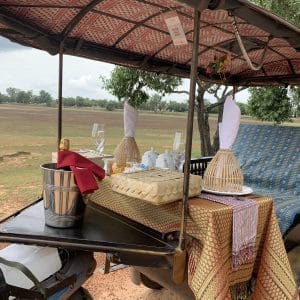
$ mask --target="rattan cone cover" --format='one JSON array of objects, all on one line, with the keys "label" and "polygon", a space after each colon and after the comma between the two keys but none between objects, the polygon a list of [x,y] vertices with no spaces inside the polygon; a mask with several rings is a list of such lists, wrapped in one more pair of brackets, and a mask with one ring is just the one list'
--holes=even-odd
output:
[{"label": "rattan cone cover", "polygon": [[124,137],[120,143],[119,143],[114,152],[115,162],[118,164],[122,164],[128,162],[139,162],[141,161],[140,152],[134,137]]},{"label": "rattan cone cover", "polygon": [[204,174],[203,181],[203,189],[221,192],[231,192],[235,193],[238,192],[242,192],[244,179],[239,163],[235,157],[232,151],[228,149],[220,149],[209,164]]}]

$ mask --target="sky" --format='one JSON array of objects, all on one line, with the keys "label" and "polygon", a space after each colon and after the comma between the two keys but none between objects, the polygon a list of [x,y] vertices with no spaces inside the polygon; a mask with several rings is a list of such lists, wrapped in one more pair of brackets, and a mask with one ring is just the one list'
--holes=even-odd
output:
[{"label": "sky", "polygon": [[[14,87],[25,91],[32,90],[34,94],[38,94],[40,90],[44,90],[48,92],[55,98],[57,98],[58,90],[58,55],[52,56],[46,52],[22,46],[11,42],[7,39],[0,37],[0,92],[5,94],[8,87]],[[108,78],[115,65],[77,57],[66,55],[64,57],[63,82],[63,97],[74,97],[79,96],[94,99],[107,99],[116,100],[116,98],[104,89],[101,83],[100,76],[104,76]],[[183,94],[172,94],[166,96],[163,100],[183,101],[187,99],[187,95]],[[236,95],[237,101],[246,102],[248,97],[248,92],[244,91]],[[189,90],[189,80],[184,80],[182,86],[177,90]],[[214,102],[214,98],[207,94],[206,97],[212,102]]]}]

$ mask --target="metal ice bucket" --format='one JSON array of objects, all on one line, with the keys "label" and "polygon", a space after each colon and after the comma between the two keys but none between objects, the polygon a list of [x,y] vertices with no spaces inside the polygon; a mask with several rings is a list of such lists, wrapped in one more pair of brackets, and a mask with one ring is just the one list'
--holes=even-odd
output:
[{"label": "metal ice bucket", "polygon": [[45,223],[51,227],[66,228],[77,226],[82,221],[85,208],[85,204],[83,200],[83,197],[75,183],[73,171],[57,169],[56,163],[49,163],[41,165],[43,172],[43,194],[45,213]]}]

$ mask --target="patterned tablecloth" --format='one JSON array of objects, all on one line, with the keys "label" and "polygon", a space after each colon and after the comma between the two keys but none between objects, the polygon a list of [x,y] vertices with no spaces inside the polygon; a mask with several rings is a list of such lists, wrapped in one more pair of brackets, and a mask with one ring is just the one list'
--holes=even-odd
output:
[{"label": "patterned tablecloth", "polygon": [[[191,239],[189,246],[188,269],[188,282],[197,300],[209,300],[242,299],[243,293],[246,300],[246,290],[251,278],[256,277],[252,300],[273,300],[298,299],[295,281],[289,263],[275,215],[272,198],[261,196],[253,195],[249,196],[259,203],[259,217],[256,242],[256,256],[255,261],[243,265],[237,270],[233,270],[231,264],[232,208],[212,201],[196,198],[189,199],[189,211],[187,232]],[[159,206],[155,206],[141,200],[123,195],[112,191],[109,182],[108,178],[99,183],[102,187],[91,196],[91,201],[152,228],[160,232],[165,233],[179,230],[181,201]]]}]

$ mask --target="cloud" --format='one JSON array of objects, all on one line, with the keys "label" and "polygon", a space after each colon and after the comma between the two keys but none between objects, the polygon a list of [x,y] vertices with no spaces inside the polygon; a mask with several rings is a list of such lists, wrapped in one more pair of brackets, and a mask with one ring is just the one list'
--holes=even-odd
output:
[{"label": "cloud", "polygon": [[22,46],[19,44],[12,42],[9,40],[3,37],[0,37],[0,52],[7,52],[16,51],[29,50],[30,48],[23,46]]},{"label": "cloud", "polygon": [[[56,99],[58,92],[58,56],[52,56],[46,52],[22,46],[0,37],[1,66],[0,69],[0,92],[5,93],[8,87],[13,87],[25,90],[32,90],[34,94],[38,94],[40,90],[44,90],[48,92]],[[104,89],[103,89],[100,78],[100,76],[109,77],[111,72],[115,66],[111,64],[101,62],[67,55],[64,56],[63,77],[63,97],[73,97],[80,96],[95,99],[117,99]],[[164,100],[173,100],[181,102],[187,100],[188,96],[184,94],[172,94],[164,97]],[[236,95],[237,101],[243,102],[247,102],[249,94],[246,90]],[[177,90],[189,90],[189,80],[183,80],[183,85]],[[211,102],[215,101],[214,97],[206,93],[205,95]]]},{"label": "cloud", "polygon": [[[58,56],[51,56],[46,52],[35,49],[23,47],[12,43],[5,39],[0,39],[4,46],[1,53],[0,82],[0,92],[4,93],[8,87],[13,87],[25,90],[32,90],[35,95],[42,89],[48,91],[56,99],[58,92]],[[63,67],[63,97],[74,97],[79,96],[97,99],[105,98],[110,99],[116,99],[101,87],[101,82],[99,78],[101,76],[109,77],[114,65],[86,59],[65,55]]]},{"label": "cloud", "polygon": [[75,79],[70,79],[69,82],[70,85],[76,87],[84,88],[88,87],[89,83],[90,82],[91,82],[92,77],[89,73],[89,75],[81,75],[79,78]]}]

